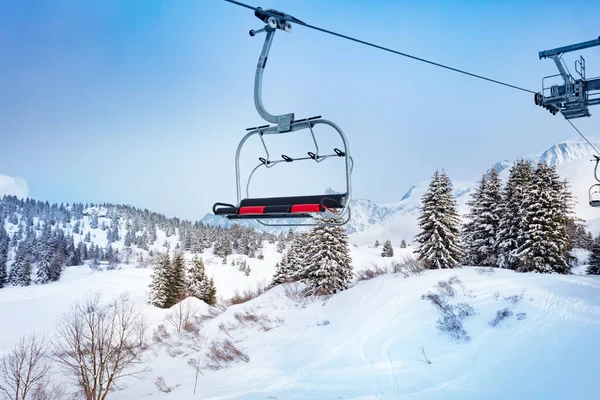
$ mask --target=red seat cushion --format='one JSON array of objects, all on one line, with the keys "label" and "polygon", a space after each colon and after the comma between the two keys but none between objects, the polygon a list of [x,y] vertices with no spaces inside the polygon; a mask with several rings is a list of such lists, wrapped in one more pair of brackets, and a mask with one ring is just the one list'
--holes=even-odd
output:
[{"label": "red seat cushion", "polygon": [[247,206],[245,207],[241,207],[239,210],[239,214],[263,214],[264,212],[265,206]]},{"label": "red seat cushion", "polygon": [[291,213],[317,213],[321,212],[321,209],[320,204],[296,204],[298,205],[293,205],[291,208]]}]

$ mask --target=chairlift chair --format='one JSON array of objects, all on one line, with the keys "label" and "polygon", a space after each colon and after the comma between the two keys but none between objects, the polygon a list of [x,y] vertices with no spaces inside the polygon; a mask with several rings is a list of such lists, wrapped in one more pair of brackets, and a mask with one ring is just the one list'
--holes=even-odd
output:
[{"label": "chairlift chair", "polygon": [[[249,128],[237,147],[235,162],[237,197],[237,204],[215,203],[213,207],[213,214],[232,220],[255,220],[266,226],[293,226],[344,225],[350,220],[351,176],[353,165],[347,138],[341,128],[334,123],[319,116],[301,119],[296,119],[294,114],[272,115],[264,107],[261,96],[262,78],[270,48],[276,31],[281,30],[289,33],[292,29],[292,22],[302,22],[291,16],[272,9],[266,10],[258,9],[254,15],[267,24],[263,29],[249,31],[251,37],[264,32],[266,36],[255,74],[254,95],[255,106],[260,116],[270,124]],[[253,175],[260,168],[271,168],[279,164],[301,161],[311,161],[319,163],[333,157],[345,158],[345,193],[333,194],[281,197],[250,198],[248,189]],[[306,156],[294,157],[283,154],[280,159],[271,159],[265,140],[265,136],[286,134],[306,130],[310,131],[315,147],[314,151],[308,151]],[[259,163],[251,172],[246,183],[245,197],[243,197],[240,169],[240,154],[245,142],[255,135],[259,136],[265,151],[265,157],[259,157]],[[338,133],[342,143],[341,149],[335,148],[331,154],[321,154],[313,128],[318,125],[325,125],[331,127]],[[279,219],[287,219],[289,223],[272,222]],[[313,222],[296,222],[310,218]]]},{"label": "chairlift chair", "polygon": [[590,160],[596,162],[594,170],[594,175],[595,179],[599,182],[591,186],[589,190],[589,203],[591,207],[600,207],[600,180],[597,172],[600,161],[600,157],[598,155],[594,155],[595,160]]}]

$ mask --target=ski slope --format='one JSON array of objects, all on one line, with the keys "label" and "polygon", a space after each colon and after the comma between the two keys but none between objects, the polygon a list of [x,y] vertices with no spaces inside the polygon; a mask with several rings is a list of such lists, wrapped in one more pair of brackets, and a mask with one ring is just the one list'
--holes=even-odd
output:
[{"label": "ski slope", "polygon": [[[466,267],[453,270],[427,271],[420,275],[391,274],[360,282],[325,301],[297,301],[286,295],[285,287],[279,286],[246,303],[233,306],[203,324],[201,332],[204,349],[210,341],[229,339],[249,356],[249,361],[235,363],[222,370],[203,370],[193,395],[195,373],[187,363],[189,358],[204,354],[191,346],[198,343],[198,335],[176,332],[166,323],[171,335],[163,344],[153,344],[146,355],[150,370],[141,379],[129,378],[109,399],[267,399],[445,399],[597,399],[596,367],[600,354],[600,276],[520,274],[503,270],[486,271],[480,268]],[[34,330],[51,333],[57,316],[74,301],[94,291],[101,291],[104,301],[126,292],[148,319],[152,332],[171,310],[161,310],[145,304],[151,269],[127,267],[121,270],[93,272],[85,267],[70,267],[61,281],[39,286],[6,288],[0,291],[0,320],[7,322],[0,331],[0,349],[4,352],[22,336]],[[452,304],[466,302],[474,308],[476,315],[466,317],[463,322],[470,341],[457,341],[435,327],[441,312],[421,295],[436,291],[436,284],[455,275],[461,283],[453,285],[456,295],[447,299]],[[213,275],[220,295],[251,287],[272,273],[271,261],[277,258],[273,247],[265,247],[265,260],[250,259],[252,271],[248,277],[231,265],[223,265],[206,253],[208,275]],[[352,248],[353,264],[357,270],[369,267],[373,263],[383,266],[393,260],[380,257],[380,250],[362,246]],[[241,324],[235,313],[264,315],[261,325]],[[498,311],[507,307],[513,314],[493,328],[488,323]],[[163,377],[172,392],[163,394],[153,383],[157,377]],[[395,248],[394,260],[400,260],[411,251]],[[208,305],[188,299],[202,313],[208,313]],[[425,363],[421,347],[432,363]],[[56,381],[66,379],[57,374]]]}]

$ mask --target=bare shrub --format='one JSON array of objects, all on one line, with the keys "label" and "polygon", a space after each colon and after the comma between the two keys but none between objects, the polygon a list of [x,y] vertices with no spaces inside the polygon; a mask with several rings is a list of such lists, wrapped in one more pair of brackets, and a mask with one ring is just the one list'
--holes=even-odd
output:
[{"label": "bare shrub", "polygon": [[330,321],[328,320],[322,320],[324,321],[320,321],[316,324],[319,326],[325,326],[330,324]]},{"label": "bare shrub", "polygon": [[267,289],[267,285],[263,282],[257,284],[256,289],[252,290],[253,289],[247,289],[240,293],[236,288],[233,296],[229,299],[224,301],[225,306],[229,307],[229,306],[238,304],[242,304],[251,300],[259,296],[264,293]]},{"label": "bare shrub", "polygon": [[467,303],[462,302],[460,303],[459,303],[454,306],[457,316],[461,319],[463,319],[469,316],[477,315],[475,310],[472,306]]},{"label": "bare shrub", "polygon": [[238,326],[244,327],[248,327],[259,326],[263,331],[267,331],[273,328],[272,323],[282,323],[283,321],[280,317],[273,320],[266,314],[258,314],[255,309],[247,309],[243,312],[238,312],[234,313],[234,317],[238,322]]},{"label": "bare shrub", "polygon": [[[53,357],[70,375],[79,386],[87,400],[104,399],[121,378],[128,376],[137,376],[148,369],[141,368],[143,351],[142,335],[140,335],[138,322],[141,316],[134,308],[130,300],[122,296],[105,305],[100,304],[100,294],[95,294],[73,304],[70,311],[60,317],[57,329],[57,338],[53,352]],[[135,371],[131,369],[137,366],[141,367]]]},{"label": "bare shrub", "polygon": [[422,272],[425,271],[425,264],[420,260],[414,257],[410,257],[406,256],[403,259],[401,264],[406,271],[410,274],[415,275],[421,275]]},{"label": "bare shrub", "polygon": [[232,363],[241,361],[245,362],[249,362],[249,356],[237,347],[229,340],[227,339],[221,342],[213,341],[209,347],[206,356],[208,359],[207,366],[209,369],[216,370],[224,368]]},{"label": "bare shrub", "polygon": [[194,369],[195,371],[195,378],[194,389],[193,393],[195,394],[196,393],[196,389],[198,377],[198,374],[203,374],[201,371],[201,365],[200,358],[198,357],[193,357],[189,359],[188,360],[188,365]]},{"label": "bare shrub", "polygon": [[12,347],[8,352],[0,361],[0,394],[4,394],[7,399],[23,400],[34,398],[39,395],[48,391],[48,378],[50,366],[47,360],[46,346],[47,347],[45,338],[33,334],[27,337],[21,337],[18,344]]},{"label": "bare shrub", "polygon": [[503,299],[509,302],[514,306],[522,300],[524,296],[524,291],[519,295],[513,295],[506,297]]},{"label": "bare shrub", "polygon": [[174,358],[180,355],[184,354],[184,351],[177,347],[168,346],[166,350],[167,354],[173,358]]},{"label": "bare shrub", "polygon": [[298,305],[304,307],[308,304],[313,303],[322,299],[322,297],[319,297],[313,289],[303,284],[296,282],[284,284],[284,294]]},{"label": "bare shrub", "polygon": [[428,358],[425,352],[424,347],[420,347],[420,348],[422,354],[422,358],[419,360],[427,364],[432,364],[431,360]]},{"label": "bare shrub", "polygon": [[492,320],[489,321],[489,325],[493,327],[496,327],[500,322],[509,317],[513,314],[511,310],[508,308],[504,308],[504,309],[497,311],[496,317]]},{"label": "bare shrub", "polygon": [[456,276],[452,276],[446,281],[439,281],[436,285],[436,287],[440,293],[449,297],[454,297],[456,293],[454,289],[453,285],[457,284],[460,285],[461,281]]},{"label": "bare shrub", "polygon": [[356,273],[356,277],[357,281],[361,281],[368,280],[375,278],[375,277],[389,273],[389,270],[381,267],[374,263],[372,263],[371,267],[366,269],[361,270]]},{"label": "bare shrub", "polygon": [[154,330],[153,335],[153,340],[156,342],[161,343],[165,342],[163,341],[171,336],[170,335],[166,328],[163,324],[159,324],[157,328]]},{"label": "bare shrub", "polygon": [[525,312],[521,312],[516,314],[517,320],[522,320],[526,319],[527,315]]},{"label": "bare shrub", "polygon": [[158,390],[162,391],[160,392],[168,393],[172,391],[174,389],[173,388],[167,385],[164,378],[161,376],[160,376],[156,378],[154,382]]},{"label": "bare shrub", "polygon": [[476,272],[481,275],[486,275],[490,276],[494,274],[495,272],[495,268],[491,267],[486,267],[488,268],[476,268]]},{"label": "bare shrub", "polygon": [[422,295],[421,298],[425,300],[429,300],[437,309],[443,313],[448,311],[452,307],[443,297],[438,294],[430,292],[429,291],[426,295]]},{"label": "bare shrub", "polygon": [[402,273],[405,278],[406,278],[412,275],[420,275],[425,269],[423,262],[414,257],[404,256],[400,262],[394,261],[392,262],[391,271],[394,273]]},{"label": "bare shrub", "polygon": [[452,313],[447,313],[442,315],[442,317],[436,321],[438,329],[439,329],[447,333],[453,338],[457,340],[463,340],[467,342],[471,340],[464,328],[461,320],[456,314]]},{"label": "bare shrub", "polygon": [[172,309],[173,311],[165,317],[165,321],[175,328],[178,333],[184,330],[188,332],[199,332],[200,328],[196,322],[195,317],[199,310],[191,302],[183,300],[177,303]]}]

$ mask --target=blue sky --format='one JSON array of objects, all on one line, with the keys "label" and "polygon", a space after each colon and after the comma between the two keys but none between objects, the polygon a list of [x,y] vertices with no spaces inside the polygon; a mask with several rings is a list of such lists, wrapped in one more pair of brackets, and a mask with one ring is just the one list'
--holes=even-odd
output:
[{"label": "blue sky", "polygon": [[[27,180],[31,197],[58,202],[121,202],[188,219],[201,218],[216,201],[235,202],[234,153],[246,127],[263,123],[253,105],[253,78],[264,36],[249,37],[248,30],[262,27],[252,12],[220,0],[136,1],[52,1],[2,2],[0,8],[0,174]],[[321,115],[339,124],[346,132],[356,165],[353,177],[354,195],[380,202],[395,202],[415,183],[429,179],[436,168],[444,168],[454,180],[474,180],[495,162],[541,151],[560,141],[576,138],[567,121],[534,105],[533,95],[506,88],[295,26],[292,33],[277,32],[265,74],[264,103],[272,113],[294,112],[298,117]],[[551,60],[538,60],[538,51],[598,37],[600,3],[585,1],[409,1],[269,1],[250,4],[282,10],[308,23],[538,91],[543,76],[557,73]],[[329,187],[342,188],[341,162],[329,161],[318,164],[285,166],[260,173],[250,191],[253,196],[318,193]],[[312,150],[309,135],[272,140],[273,154],[303,155]],[[587,60],[588,76],[600,75],[600,48],[580,52]],[[598,135],[598,107],[591,118],[574,121],[588,135]],[[243,167],[248,172],[262,153],[254,142],[244,154]],[[341,146],[323,130],[323,149]],[[564,56],[570,67],[580,53]]]}]

